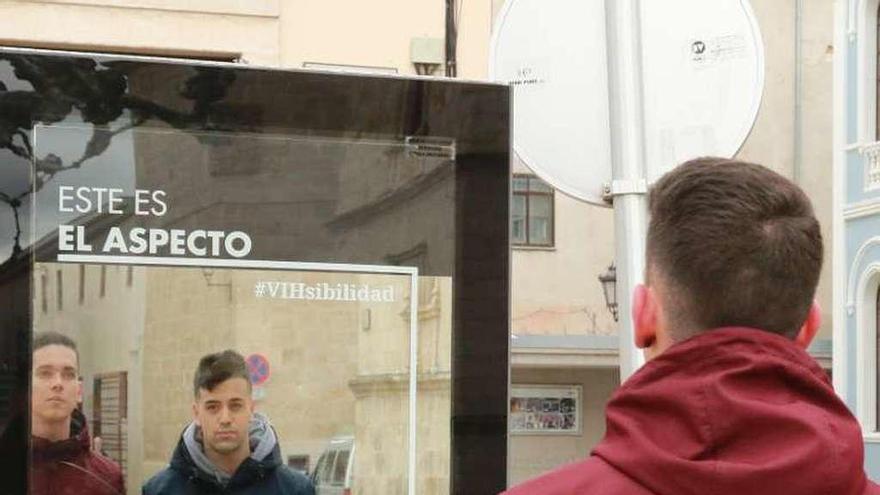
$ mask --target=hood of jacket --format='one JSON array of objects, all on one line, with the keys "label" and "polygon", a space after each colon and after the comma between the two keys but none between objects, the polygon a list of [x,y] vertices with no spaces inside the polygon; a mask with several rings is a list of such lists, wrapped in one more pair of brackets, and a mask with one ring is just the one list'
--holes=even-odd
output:
[{"label": "hood of jacket", "polygon": [[56,441],[52,441],[42,438],[32,436],[32,455],[35,461],[53,461],[70,460],[89,452],[91,449],[91,439],[85,416],[76,408],[71,415],[70,437],[64,440]]},{"label": "hood of jacket", "polygon": [[74,410],[71,419],[70,436],[66,439],[54,442],[31,435],[31,481],[30,492],[34,495],[50,495],[58,493],[87,493],[91,495],[101,495],[110,494],[117,495],[125,493],[123,476],[119,465],[92,449],[91,439],[85,418],[79,410]]},{"label": "hood of jacket", "polygon": [[170,464],[172,468],[187,474],[191,478],[221,487],[237,487],[246,486],[266,476],[281,464],[281,453],[274,430],[266,417],[259,413],[254,413],[249,426],[249,439],[251,454],[239,467],[234,474],[230,475],[213,464],[204,452],[200,428],[192,422],[185,428],[175,450]]},{"label": "hood of jacket", "polygon": [[644,366],[615,393],[607,407],[606,437],[592,452],[634,481],[656,494],[771,495],[794,492],[801,495],[862,493],[866,483],[863,467],[863,444],[860,426],[842,401],[835,395],[828,377],[813,358],[787,338],[760,330],[745,328],[725,328],[709,331],[675,345]]}]

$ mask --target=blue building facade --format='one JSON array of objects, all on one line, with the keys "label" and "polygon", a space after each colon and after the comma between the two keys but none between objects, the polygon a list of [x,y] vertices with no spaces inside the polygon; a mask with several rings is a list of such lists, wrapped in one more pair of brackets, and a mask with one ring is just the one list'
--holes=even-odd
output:
[{"label": "blue building facade", "polygon": [[878,14],[880,0],[837,0],[835,13],[834,140],[834,177],[835,215],[833,256],[835,278],[834,319],[834,365],[833,374],[835,387],[862,424],[866,451],[866,470],[873,479],[880,479],[880,380],[878,376],[880,329],[880,133],[878,107]]}]

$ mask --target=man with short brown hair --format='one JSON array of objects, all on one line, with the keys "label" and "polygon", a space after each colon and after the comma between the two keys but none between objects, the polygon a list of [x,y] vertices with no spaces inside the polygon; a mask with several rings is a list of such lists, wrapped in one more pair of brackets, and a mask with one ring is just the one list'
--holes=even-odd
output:
[{"label": "man with short brown hair", "polygon": [[651,189],[645,284],[635,290],[632,313],[637,347],[644,349],[649,361],[617,390],[606,408],[606,435],[586,461],[566,466],[510,490],[509,495],[601,494],[606,495],[685,495],[874,494],[880,491],[864,474],[861,427],[832,389],[828,376],[805,351],[820,326],[820,310],[813,300],[824,254],[820,229],[807,196],[793,182],[759,165],[720,158],[702,158],[685,163],[664,176]]},{"label": "man with short brown hair", "polygon": [[192,405],[193,421],[186,427],[175,450],[169,467],[157,474],[143,486],[143,495],[213,494],[248,495],[314,495],[314,488],[306,477],[283,464],[276,434],[266,417],[254,411],[251,384],[244,358],[235,351],[228,350],[204,356],[200,361],[194,376],[194,401]]},{"label": "man with short brown hair", "polygon": [[93,446],[84,416],[77,407],[82,398],[82,387],[79,374],[79,357],[75,342],[65,335],[53,331],[36,334],[33,344],[33,371],[31,391],[31,451],[30,494],[36,495],[121,495],[125,493],[121,469],[116,463],[100,454]]}]

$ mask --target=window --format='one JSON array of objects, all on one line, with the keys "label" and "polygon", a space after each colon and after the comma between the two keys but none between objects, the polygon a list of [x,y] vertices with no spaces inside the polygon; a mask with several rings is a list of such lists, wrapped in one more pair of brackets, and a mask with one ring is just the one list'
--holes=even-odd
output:
[{"label": "window", "polygon": [[528,175],[514,175],[513,182],[512,226],[511,236],[513,244],[521,246],[554,246],[554,191],[551,186],[536,177]]},{"label": "window", "polygon": [[310,459],[308,455],[289,455],[287,458],[287,465],[288,467],[305,475],[308,475],[309,471],[309,461]]},{"label": "window", "polygon": [[47,294],[48,278],[47,273],[42,273],[41,276],[40,290],[41,294],[41,305],[42,313],[45,314],[48,312]]},{"label": "window", "polygon": [[[868,43],[869,57],[873,57],[873,68],[868,61],[868,70],[874,72],[874,108],[875,112],[874,119],[874,141],[880,141],[880,4],[872,19],[868,19],[869,27],[873,32],[873,39]],[[874,191],[880,189],[880,147],[873,145],[866,148],[864,153],[866,159],[865,166],[865,191]],[[865,107],[870,107],[870,95],[867,91],[864,97],[866,98]],[[864,133],[869,135],[870,128]],[[870,42],[874,42],[871,48]]]},{"label": "window", "polygon": [[125,473],[127,466],[127,371],[120,371],[96,375],[93,384],[93,414],[92,425],[94,436],[102,438],[102,453],[117,462]]},{"label": "window", "polygon": [[[855,370],[856,391],[855,395],[857,416],[866,431],[875,433],[874,439],[880,438],[880,395],[880,360],[880,312],[880,263],[870,263],[857,278],[857,289],[851,285],[850,290],[858,290],[857,294],[853,293],[852,298],[854,303],[852,307],[855,311],[857,334],[855,349],[857,359],[859,363]],[[879,241],[873,240],[861,246],[862,252],[858,255],[854,266],[860,266],[862,255],[866,246],[880,245]]]},{"label": "window", "polygon": [[83,305],[85,298],[85,265],[81,264],[79,267],[79,287],[78,296],[79,304]]},{"label": "window", "polygon": [[349,451],[343,450],[338,452],[334,468],[332,484],[338,486],[343,486],[344,484],[350,455]]},{"label": "window", "polygon": [[57,301],[57,310],[59,311],[63,310],[63,275],[61,270],[56,270],[56,283],[57,295],[56,293]]},{"label": "window", "polygon": [[324,458],[324,464],[321,465],[319,460],[320,468],[318,478],[320,484],[325,484],[329,485],[331,482],[331,477],[337,453],[337,451],[330,451]]}]

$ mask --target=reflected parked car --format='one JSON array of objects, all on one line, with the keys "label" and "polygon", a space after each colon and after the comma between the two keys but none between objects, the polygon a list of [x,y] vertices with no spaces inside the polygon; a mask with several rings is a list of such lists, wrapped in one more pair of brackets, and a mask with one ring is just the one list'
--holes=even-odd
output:
[{"label": "reflected parked car", "polygon": [[354,438],[350,436],[339,436],[333,438],[320,456],[311,475],[311,479],[316,489],[316,495],[351,495],[352,489],[354,458],[355,451]]}]

